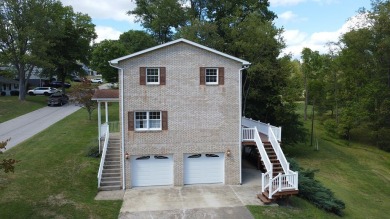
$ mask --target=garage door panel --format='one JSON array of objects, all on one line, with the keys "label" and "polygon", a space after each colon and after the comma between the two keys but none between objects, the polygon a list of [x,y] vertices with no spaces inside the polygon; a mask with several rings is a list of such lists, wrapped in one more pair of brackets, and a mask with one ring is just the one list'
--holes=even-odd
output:
[{"label": "garage door panel", "polygon": [[224,153],[215,153],[213,154],[185,154],[184,159],[184,184],[217,183],[224,183]]},{"label": "garage door panel", "polygon": [[132,156],[131,159],[132,186],[150,186],[169,185],[173,185],[173,160],[172,155],[164,155],[163,157],[167,159],[159,159],[163,156],[150,155],[151,156]]}]

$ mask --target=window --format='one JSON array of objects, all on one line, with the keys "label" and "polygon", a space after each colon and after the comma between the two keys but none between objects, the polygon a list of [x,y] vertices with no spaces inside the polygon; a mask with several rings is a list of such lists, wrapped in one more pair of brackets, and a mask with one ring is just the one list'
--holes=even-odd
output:
[{"label": "window", "polygon": [[218,69],[216,68],[206,68],[205,71],[206,71],[205,73],[205,77],[206,85],[211,85],[218,84]]},{"label": "window", "polygon": [[147,111],[143,112],[135,112],[135,130],[161,130],[161,112],[159,111]]},{"label": "window", "polygon": [[158,130],[168,130],[168,112],[166,111],[140,111],[136,112],[132,111],[128,111],[128,129],[129,131]]},{"label": "window", "polygon": [[200,67],[200,85],[224,85],[224,67]]},{"label": "window", "polygon": [[158,85],[159,83],[159,68],[147,68],[146,71],[146,84],[154,84]]},{"label": "window", "polygon": [[140,85],[165,85],[166,83],[166,68],[164,67],[140,67]]}]

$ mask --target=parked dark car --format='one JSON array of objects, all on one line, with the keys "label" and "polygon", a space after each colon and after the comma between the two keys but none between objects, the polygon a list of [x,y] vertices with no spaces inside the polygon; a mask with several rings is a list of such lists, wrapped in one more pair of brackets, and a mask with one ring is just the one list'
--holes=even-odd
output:
[{"label": "parked dark car", "polygon": [[66,95],[60,92],[59,92],[52,94],[48,99],[48,106],[52,106],[56,105],[61,106],[67,103],[68,103],[69,99],[70,98]]},{"label": "parked dark car", "polygon": [[60,81],[54,81],[50,83],[49,86],[52,87],[58,88],[62,87],[63,84],[65,88],[70,88],[71,86],[71,84],[64,82],[64,83]]}]

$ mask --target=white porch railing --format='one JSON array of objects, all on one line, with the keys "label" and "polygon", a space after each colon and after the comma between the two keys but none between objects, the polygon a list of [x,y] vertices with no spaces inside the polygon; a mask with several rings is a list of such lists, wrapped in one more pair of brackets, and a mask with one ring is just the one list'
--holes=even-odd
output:
[{"label": "white porch railing", "polygon": [[250,140],[255,141],[259,152],[268,173],[269,171],[272,177],[272,173],[273,167],[271,161],[270,161],[264,146],[262,142],[258,131],[256,127],[252,128],[243,128],[242,131],[242,136],[246,138],[246,140]]},{"label": "white porch railing", "polygon": [[280,145],[275,136],[271,127],[269,127],[268,132],[268,139],[270,142],[272,146],[282,167],[284,172],[287,173],[290,171],[289,168],[289,163],[288,163],[286,158],[282,150]]},{"label": "white porch railing", "polygon": [[[242,141],[255,141],[264,164],[267,172],[262,174],[262,193],[268,189],[268,198],[271,199],[274,194],[281,191],[286,190],[293,189],[298,190],[298,173],[290,170],[289,165],[286,158],[274,133],[274,130],[281,132],[281,128],[275,127],[270,125],[245,118],[244,117],[242,125],[248,127],[248,125],[255,125],[250,128],[242,128]],[[273,177],[273,171],[272,167],[273,165],[270,161],[260,137],[259,131],[267,136],[273,148],[282,167],[285,174],[279,173],[277,176]],[[256,128],[259,127],[263,130],[261,131]]]},{"label": "white porch railing", "polygon": [[100,186],[102,175],[105,159],[107,151],[108,144],[109,140],[109,126],[107,125],[106,127],[104,139],[103,150],[101,157],[101,159],[98,172],[98,177],[97,175],[98,181],[98,188],[100,188]]},{"label": "white porch railing", "polygon": [[263,123],[262,122],[250,119],[251,118],[242,117],[242,126],[250,128],[255,127],[257,127],[258,131],[266,135],[268,135],[268,130],[270,127],[273,131],[275,136],[278,141],[281,141],[281,136],[282,128],[280,127],[273,126],[269,124]]}]

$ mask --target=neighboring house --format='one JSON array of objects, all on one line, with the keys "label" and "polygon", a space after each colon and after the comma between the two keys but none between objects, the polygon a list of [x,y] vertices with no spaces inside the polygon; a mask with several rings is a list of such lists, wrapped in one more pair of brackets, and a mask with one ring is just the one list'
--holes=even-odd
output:
[{"label": "neighboring house", "polygon": [[[119,91],[121,132],[119,140],[121,159],[116,161],[110,158],[117,152],[111,152],[109,147],[104,146],[101,167],[99,171],[99,187],[114,186],[113,181],[120,179],[120,186],[124,189],[141,186],[181,186],[191,184],[217,184],[238,185],[242,183],[241,174],[241,167],[244,133],[246,142],[245,146],[260,147],[261,142],[257,142],[256,135],[260,140],[260,132],[265,130],[267,136],[270,129],[276,130],[274,137],[277,144],[280,139],[280,128],[242,118],[241,107],[241,71],[250,66],[249,62],[184,39],[180,39],[110,61],[110,64],[119,69]],[[115,165],[121,168],[120,176],[106,177],[110,175],[109,169]],[[274,178],[272,167],[268,165],[265,177]],[[293,182],[295,190],[298,185]],[[105,135],[103,130],[100,136]],[[251,128],[245,129],[249,124]],[[100,97],[103,102],[105,97]],[[259,125],[259,130],[254,128]]]},{"label": "neighboring house", "polygon": [[3,95],[11,95],[11,91],[18,91],[14,93],[16,94],[19,90],[19,82],[15,80],[5,78],[1,76],[0,77],[0,94]]}]

